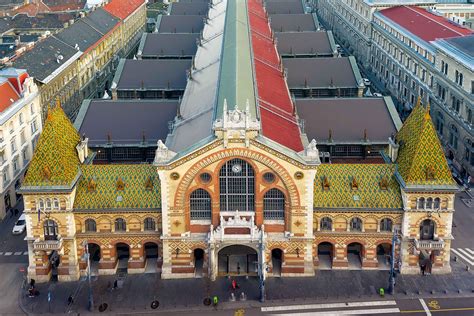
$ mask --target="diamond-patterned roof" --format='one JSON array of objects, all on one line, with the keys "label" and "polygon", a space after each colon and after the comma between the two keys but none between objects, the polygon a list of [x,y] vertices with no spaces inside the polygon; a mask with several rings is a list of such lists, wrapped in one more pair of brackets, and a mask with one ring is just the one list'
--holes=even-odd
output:
[{"label": "diamond-patterned roof", "polygon": [[361,208],[380,209],[398,209],[402,208],[402,201],[399,184],[394,177],[395,165],[391,164],[323,164],[318,167],[314,185],[314,208],[352,208],[357,209]]},{"label": "diamond-patterned roof", "polygon": [[65,186],[70,186],[72,182],[78,175],[80,163],[77,152],[76,147],[80,141],[80,136],[60,106],[56,105],[55,107],[49,109],[46,121],[31,162],[28,169],[23,185],[25,187],[42,187]]},{"label": "diamond-patterned roof", "polygon": [[432,122],[429,112],[429,106],[426,108],[422,106],[420,100],[415,107],[396,136],[396,140],[400,146],[397,162],[400,174],[407,185],[455,185],[455,184],[448,166],[446,158]]},{"label": "diamond-patterned roof", "polygon": [[82,177],[77,187],[77,191],[74,203],[74,209],[81,210],[122,209],[146,209],[161,208],[161,202],[160,183],[155,166],[138,164],[132,165],[121,165],[86,165],[82,166]]}]

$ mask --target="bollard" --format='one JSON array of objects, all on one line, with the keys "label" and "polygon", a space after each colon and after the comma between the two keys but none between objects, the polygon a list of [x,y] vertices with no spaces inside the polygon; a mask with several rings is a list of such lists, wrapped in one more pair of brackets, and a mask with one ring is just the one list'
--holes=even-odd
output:
[{"label": "bollard", "polygon": [[235,302],[236,301],[235,294],[232,292],[230,296],[230,301]]},{"label": "bollard", "polygon": [[240,296],[240,301],[246,301],[246,296],[244,292],[242,292]]},{"label": "bollard", "polygon": [[385,292],[384,288],[380,288],[379,291],[379,295],[382,297],[384,297]]}]

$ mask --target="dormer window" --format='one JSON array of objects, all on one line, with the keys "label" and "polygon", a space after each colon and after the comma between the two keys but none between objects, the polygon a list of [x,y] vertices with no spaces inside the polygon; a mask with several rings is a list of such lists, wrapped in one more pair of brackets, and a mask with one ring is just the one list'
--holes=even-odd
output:
[{"label": "dormer window", "polygon": [[435,178],[435,171],[433,167],[430,166],[426,168],[425,172],[426,176],[426,180],[429,181],[433,181]]},{"label": "dormer window", "polygon": [[145,188],[148,192],[149,191],[153,190],[153,181],[151,176],[149,177],[148,177],[145,183]]},{"label": "dormer window", "polygon": [[385,191],[388,190],[388,180],[386,176],[383,176],[380,181],[379,183],[380,189]]},{"label": "dormer window", "polygon": [[117,180],[116,187],[117,191],[123,191],[125,187],[125,184],[122,178],[120,178]]},{"label": "dormer window", "polygon": [[49,166],[44,166],[43,171],[43,178],[46,180],[50,180],[51,176],[51,168],[50,170]]},{"label": "dormer window", "polygon": [[88,184],[88,192],[95,192],[96,190],[97,185],[94,179],[92,178],[91,178]]},{"label": "dormer window", "polygon": [[355,177],[353,177],[351,183],[351,189],[354,190],[358,190],[358,183]]},{"label": "dormer window", "polygon": [[322,182],[323,191],[329,191],[330,187],[330,183],[327,177],[325,175]]}]

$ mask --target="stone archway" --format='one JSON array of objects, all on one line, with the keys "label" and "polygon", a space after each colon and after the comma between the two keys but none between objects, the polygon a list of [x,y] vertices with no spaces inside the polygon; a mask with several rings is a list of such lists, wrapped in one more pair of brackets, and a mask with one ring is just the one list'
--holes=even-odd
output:
[{"label": "stone archway", "polygon": [[200,248],[196,248],[193,252],[194,262],[194,268],[195,276],[198,277],[202,277],[204,270],[203,272],[204,262],[204,258],[205,252],[204,250]]},{"label": "stone archway", "polygon": [[146,259],[145,266],[145,273],[156,273],[157,271],[157,263],[159,255],[158,256],[159,250],[159,245],[153,242],[147,242],[143,244],[144,253],[145,261]]},{"label": "stone archway", "polygon": [[362,262],[364,255],[364,247],[361,243],[355,242],[354,242],[347,245],[347,252],[348,268],[353,270],[357,270],[362,268]]},{"label": "stone archway", "polygon": [[117,273],[126,273],[128,270],[128,262],[130,258],[130,247],[128,244],[124,243],[117,243],[115,246],[118,263],[117,266]]},{"label": "stone archway", "polygon": [[88,243],[87,245],[90,258],[91,270],[91,274],[94,275],[98,275],[99,265],[99,263],[101,259],[101,249],[99,245],[95,243]]},{"label": "stone archway", "polygon": [[322,242],[320,243],[319,243],[317,248],[318,264],[318,269],[323,270],[327,270],[332,269],[332,263],[334,256],[334,246],[332,243],[328,242]]},{"label": "stone archway", "polygon": [[222,276],[227,276],[231,275],[235,276],[244,275],[257,275],[258,271],[258,255],[256,250],[248,246],[242,245],[233,245],[222,248],[218,253],[218,274]]},{"label": "stone archway", "polygon": [[283,259],[283,252],[281,249],[277,248],[273,249],[272,249],[271,253],[272,267],[272,272],[273,276],[281,276],[282,265]]},{"label": "stone archway", "polygon": [[376,251],[377,258],[378,262],[378,268],[382,270],[390,269],[390,262],[391,258],[392,246],[390,243],[381,243],[377,246]]}]

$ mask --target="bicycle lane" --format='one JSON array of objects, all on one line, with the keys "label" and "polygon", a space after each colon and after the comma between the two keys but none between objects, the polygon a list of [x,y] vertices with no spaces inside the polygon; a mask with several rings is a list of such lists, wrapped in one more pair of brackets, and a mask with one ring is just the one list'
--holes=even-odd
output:
[{"label": "bicycle lane", "polygon": [[427,316],[436,315],[474,315],[474,297],[459,297],[457,298],[420,298],[397,300],[397,304],[400,309],[400,314],[411,315],[429,315]]}]

